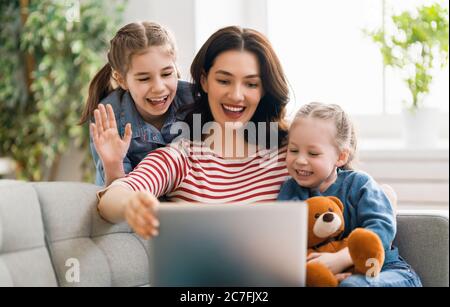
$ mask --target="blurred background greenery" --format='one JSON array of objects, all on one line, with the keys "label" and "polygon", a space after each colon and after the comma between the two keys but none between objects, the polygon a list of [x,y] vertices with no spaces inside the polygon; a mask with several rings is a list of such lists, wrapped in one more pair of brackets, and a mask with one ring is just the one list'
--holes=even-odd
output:
[{"label": "blurred background greenery", "polygon": [[105,54],[110,40],[120,25],[126,1],[96,0],[77,1],[73,0],[15,0],[0,0],[0,157],[11,157],[15,162],[15,173],[17,178],[33,181],[44,180],[54,180],[60,166],[62,154],[72,147],[82,151],[84,158],[83,166],[85,180],[91,180],[94,171],[88,147],[89,141],[88,126],[79,126],[78,122],[86,99],[89,82],[95,73],[105,63]]},{"label": "blurred background greenery", "polygon": [[417,7],[417,12],[413,12],[406,10],[398,14],[391,16],[394,27],[393,33],[386,33],[384,27],[372,32],[368,33],[374,42],[378,44],[383,57],[384,65],[395,68],[403,72],[404,81],[410,92],[410,98],[404,100],[405,106],[413,112],[423,106],[423,102],[430,91],[430,86],[436,73],[436,68],[444,69],[448,65],[449,31],[449,23],[448,10],[443,4],[437,3]]}]

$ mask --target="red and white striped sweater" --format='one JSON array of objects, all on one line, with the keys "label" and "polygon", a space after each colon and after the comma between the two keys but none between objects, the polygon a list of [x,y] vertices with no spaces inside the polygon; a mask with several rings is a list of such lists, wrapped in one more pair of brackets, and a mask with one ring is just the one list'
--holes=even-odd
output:
[{"label": "red and white striped sweater", "polygon": [[248,203],[270,201],[275,201],[280,190],[281,185],[288,177],[286,165],[286,147],[271,150],[259,151],[254,155],[246,158],[229,160],[218,156],[208,149],[202,148],[200,143],[195,143],[187,141],[181,141],[162,148],[152,151],[134,170],[125,177],[115,181],[112,185],[120,185],[135,191],[147,191],[158,197],[166,195],[170,201],[177,201],[211,203],[224,203],[235,202]]}]

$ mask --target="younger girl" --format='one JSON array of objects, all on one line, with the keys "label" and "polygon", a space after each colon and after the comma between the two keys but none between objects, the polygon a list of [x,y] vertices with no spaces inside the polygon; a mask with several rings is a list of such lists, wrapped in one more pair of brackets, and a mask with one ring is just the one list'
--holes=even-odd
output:
[{"label": "younger girl", "polygon": [[[122,177],[129,172],[150,152],[171,142],[176,135],[170,133],[170,126],[178,120],[182,120],[182,116],[177,112],[180,107],[193,102],[189,83],[178,80],[178,73],[176,65],[176,44],[171,34],[159,24],[151,22],[129,23],[120,29],[110,43],[110,49],[108,53],[108,62],[97,74],[91,82],[86,106],[81,119],[81,123],[95,119],[95,123],[91,123],[91,149],[96,167],[96,185],[109,185],[114,179]],[[118,85],[117,89],[112,89],[114,84]],[[118,133],[123,139],[117,138]]]},{"label": "younger girl", "polygon": [[[382,242],[385,250],[385,262],[380,274],[377,278],[367,278],[361,275],[355,275],[348,277],[341,282],[339,286],[422,286],[419,277],[403,259],[399,256],[397,248],[391,246],[396,230],[396,223],[393,210],[388,199],[379,185],[367,174],[352,170],[351,163],[355,154],[357,141],[353,126],[347,114],[337,105],[326,105],[319,103],[310,103],[299,110],[289,130],[288,152],[286,158],[287,167],[291,178],[284,183],[278,196],[278,200],[305,200],[314,196],[336,196],[344,203],[344,209],[345,231],[342,236],[346,238],[352,230],[358,227],[369,229],[378,235]],[[308,260],[312,262],[322,262],[335,274],[339,274],[352,265],[352,261],[347,248],[336,253],[314,253],[309,256]]]}]

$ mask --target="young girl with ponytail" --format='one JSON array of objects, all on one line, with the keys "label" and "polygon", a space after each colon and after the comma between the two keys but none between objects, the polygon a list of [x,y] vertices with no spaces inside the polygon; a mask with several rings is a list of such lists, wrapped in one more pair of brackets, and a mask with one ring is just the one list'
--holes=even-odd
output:
[{"label": "young girl with ponytail", "polygon": [[157,23],[151,22],[131,23],[121,28],[110,42],[110,48],[107,55],[108,61],[105,65],[96,75],[90,83],[88,98],[80,123],[90,122],[91,149],[96,168],[96,185],[109,185],[113,180],[121,177],[133,170],[140,161],[150,152],[171,142],[177,136],[170,133],[170,127],[175,121],[183,119],[178,111],[180,107],[193,102],[190,84],[180,80],[176,64],[177,53],[175,40],[170,32]]}]

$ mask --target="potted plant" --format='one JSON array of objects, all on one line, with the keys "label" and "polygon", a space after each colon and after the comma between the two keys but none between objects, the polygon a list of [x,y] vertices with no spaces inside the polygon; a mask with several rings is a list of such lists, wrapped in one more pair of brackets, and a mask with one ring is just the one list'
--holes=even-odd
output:
[{"label": "potted plant", "polygon": [[[30,0],[26,1],[0,1],[0,157],[11,157],[0,161],[5,167],[12,158],[14,162],[14,176],[19,179],[34,181],[46,180],[51,181],[55,179],[62,156],[74,145],[85,153],[86,161],[91,165],[88,148],[89,136],[87,126],[79,127],[78,122],[86,98],[88,85],[90,80],[103,63],[108,43],[120,23],[125,1],[73,0],[62,1],[48,0]],[[87,176],[92,173],[92,168],[85,167]]]},{"label": "potted plant", "polygon": [[410,95],[403,100],[404,108],[403,112],[404,124],[404,133],[406,144],[410,146],[435,146],[439,136],[439,126],[436,121],[438,117],[437,110],[426,106],[426,99],[437,69],[443,69],[448,63],[449,26],[448,15],[448,9],[437,3],[431,5],[423,5],[412,11],[404,11],[399,14],[390,16],[393,26],[392,31],[388,32],[383,28],[367,33],[380,48],[385,66],[399,70],[408,89]]}]

